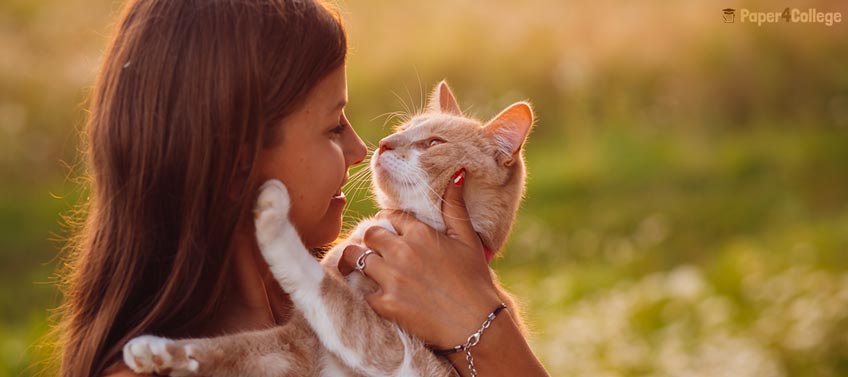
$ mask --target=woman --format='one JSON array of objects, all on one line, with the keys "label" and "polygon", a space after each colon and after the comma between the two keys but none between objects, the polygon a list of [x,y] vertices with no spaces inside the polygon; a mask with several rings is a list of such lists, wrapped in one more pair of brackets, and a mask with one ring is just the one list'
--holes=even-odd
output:
[{"label": "woman", "polygon": [[[361,162],[367,151],[343,114],[347,95],[345,74],[346,36],[340,20],[325,4],[309,1],[261,0],[129,0],[106,55],[92,97],[86,147],[92,187],[87,219],[77,238],[65,289],[62,376],[134,376],[120,361],[122,344],[141,333],[176,337],[200,337],[263,328],[284,323],[293,309],[286,295],[273,280],[258,251],[254,235],[252,209],[259,184],[274,177],[285,182],[293,201],[290,217],[307,246],[318,249],[339,235],[343,203],[337,195],[351,165]],[[369,276],[400,276],[404,279],[377,279],[383,294],[368,299],[374,309],[434,346],[445,348],[464,342],[491,310],[494,287],[469,224],[454,220],[447,235],[439,234],[401,214],[386,214],[404,236],[372,232],[365,245],[383,254],[368,259]],[[485,375],[545,374],[506,310],[493,323],[474,352],[476,369]],[[448,189],[446,217],[465,219],[459,186]],[[351,247],[339,269],[346,271],[364,248]],[[450,355],[456,366],[465,366],[464,353]],[[417,259],[391,257],[400,253],[414,254]],[[447,315],[456,320],[441,321]]]}]

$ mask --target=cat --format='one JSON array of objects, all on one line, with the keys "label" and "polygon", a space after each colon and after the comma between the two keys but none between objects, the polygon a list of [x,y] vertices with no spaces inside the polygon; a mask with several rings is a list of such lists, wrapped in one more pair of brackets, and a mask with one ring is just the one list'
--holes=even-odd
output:
[{"label": "cat", "polygon": [[[132,339],[123,349],[124,362],[136,373],[167,373],[173,376],[454,376],[457,372],[447,359],[436,356],[423,342],[407,334],[394,323],[377,316],[363,297],[376,290],[376,284],[362,274],[353,273],[344,278],[336,268],[345,246],[361,243],[365,230],[372,226],[380,226],[395,232],[388,220],[372,218],[361,221],[347,239],[333,247],[319,263],[303,245],[294,227],[287,219],[290,202],[285,186],[277,180],[270,180],[261,187],[256,210],[256,233],[260,249],[274,276],[291,298],[297,310],[286,324],[270,329],[239,333],[217,337],[175,340],[147,335]],[[529,102],[513,103],[486,124],[463,115],[453,93],[443,80],[434,89],[425,111],[412,117],[397,128],[395,133],[381,140],[379,149],[371,159],[372,184],[379,207],[405,211],[439,231],[445,230],[441,209],[441,195],[460,166],[466,169],[464,196],[470,219],[487,252],[500,250],[505,242],[524,192],[525,174],[522,146],[534,123],[534,115]],[[514,311],[514,300],[499,287],[500,298]],[[514,322],[523,330],[523,323],[513,311]]]}]

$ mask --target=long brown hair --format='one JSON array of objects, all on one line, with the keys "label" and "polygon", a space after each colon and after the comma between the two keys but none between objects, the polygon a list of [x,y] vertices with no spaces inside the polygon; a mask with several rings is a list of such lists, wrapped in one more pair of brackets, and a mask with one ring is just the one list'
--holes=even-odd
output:
[{"label": "long brown hair", "polygon": [[217,309],[227,282],[228,246],[239,219],[250,214],[255,194],[252,164],[259,148],[269,145],[274,126],[297,108],[310,89],[327,74],[344,64],[347,49],[346,34],[337,13],[319,0],[130,0],[126,5],[90,98],[90,115],[83,138],[91,193],[82,228],[73,239],[63,286],[65,302],[61,309],[61,373],[64,377],[101,375],[106,367],[120,358],[122,344],[132,337],[145,333],[172,335],[186,334]]}]

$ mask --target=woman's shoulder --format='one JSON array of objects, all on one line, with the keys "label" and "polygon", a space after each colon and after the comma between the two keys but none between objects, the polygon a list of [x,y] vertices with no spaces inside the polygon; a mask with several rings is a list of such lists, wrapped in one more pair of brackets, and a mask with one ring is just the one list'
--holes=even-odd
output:
[{"label": "woman's shoulder", "polygon": [[108,368],[107,368],[102,377],[151,377],[154,375],[148,374],[140,374],[136,373],[131,370],[123,363],[117,363]]},{"label": "woman's shoulder", "polygon": [[138,374],[128,369],[124,370],[118,371],[114,373],[105,375],[102,377],[149,377],[153,375],[148,374]]}]

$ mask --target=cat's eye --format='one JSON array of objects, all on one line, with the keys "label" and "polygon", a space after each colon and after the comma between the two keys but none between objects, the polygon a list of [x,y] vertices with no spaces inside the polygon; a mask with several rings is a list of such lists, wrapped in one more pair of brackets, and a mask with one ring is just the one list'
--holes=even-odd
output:
[{"label": "cat's eye", "polygon": [[427,140],[424,145],[428,148],[431,147],[444,143],[445,143],[445,140],[437,137],[435,137]]}]

